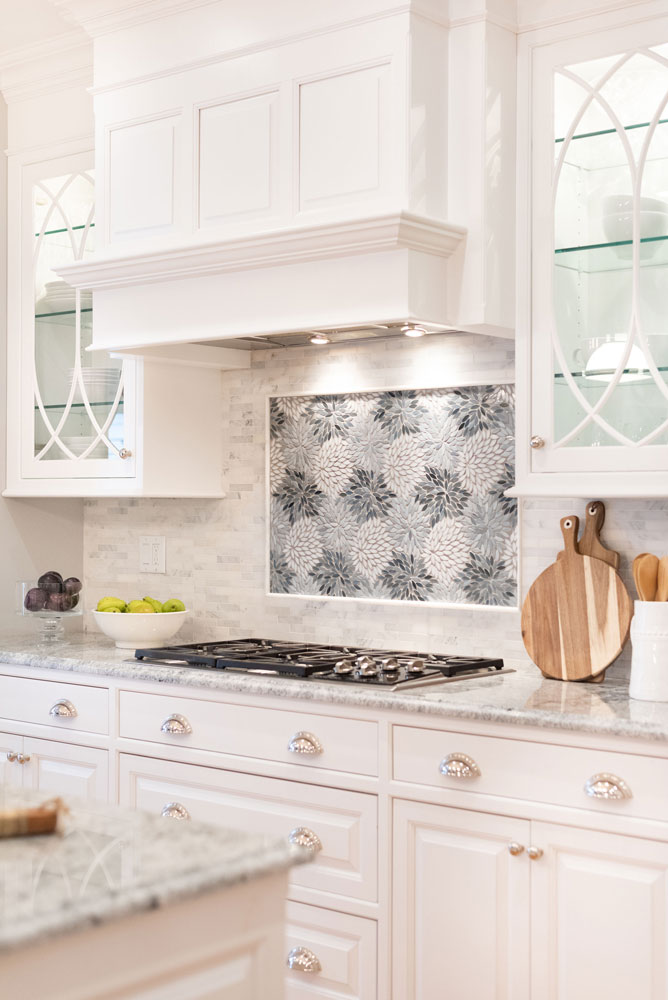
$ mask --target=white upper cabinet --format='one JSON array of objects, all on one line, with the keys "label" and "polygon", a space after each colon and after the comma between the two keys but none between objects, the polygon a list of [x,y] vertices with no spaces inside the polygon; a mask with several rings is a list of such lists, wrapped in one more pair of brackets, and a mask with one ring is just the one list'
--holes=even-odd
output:
[{"label": "white upper cabinet", "polygon": [[668,18],[664,4],[648,3],[598,17],[564,31],[563,26],[526,35],[521,42],[520,111],[520,206],[518,348],[518,492],[528,494],[634,496],[668,493],[668,60]]},{"label": "white upper cabinet", "polygon": [[57,0],[94,38],[98,244],[92,258],[62,267],[58,274],[78,289],[95,291],[96,319],[92,340],[100,348],[129,348],[327,327],[418,321],[440,328],[467,329],[509,337],[513,335],[513,259],[491,230],[513,225],[514,169],[515,33],[489,20],[487,0],[475,0],[464,9],[454,0],[413,0],[399,8],[378,0],[353,4],[292,2],[280,8],[263,0],[162,5],[149,19],[116,0],[94,4]]},{"label": "white upper cabinet", "polygon": [[[34,67],[28,59],[11,72],[0,70],[0,83],[9,103],[8,154],[7,427],[7,471],[5,496],[223,496],[220,457],[223,431],[220,407],[220,370],[248,367],[249,352],[185,345],[155,358],[149,351],[128,358],[92,349],[98,306],[90,290],[73,288],[59,276],[60,267],[89,260],[100,241],[92,134],[92,100],[85,90],[85,61],[78,87],[71,86],[72,49],[65,43],[62,52],[51,51],[51,65]],[[144,226],[160,227],[163,192],[156,182],[152,200],[148,188],[134,215],[120,207],[113,217],[118,231],[131,232],[138,217]],[[160,158],[166,154],[157,132],[133,153],[140,167],[156,149]],[[61,124],[59,141],[50,141],[55,98]],[[57,77],[58,55],[65,77]],[[135,141],[124,135],[120,143]],[[117,183],[128,186],[127,177]]]}]

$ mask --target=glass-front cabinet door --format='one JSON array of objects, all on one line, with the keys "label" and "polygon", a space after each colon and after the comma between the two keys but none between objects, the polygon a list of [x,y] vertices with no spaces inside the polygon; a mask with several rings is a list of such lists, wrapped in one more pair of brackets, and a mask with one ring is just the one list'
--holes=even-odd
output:
[{"label": "glass-front cabinet door", "polygon": [[654,473],[668,470],[668,19],[601,32],[534,50],[532,120],[533,165],[532,206],[531,358],[532,398],[530,436],[530,471],[548,473]]},{"label": "glass-front cabinet door", "polygon": [[60,266],[85,259],[95,247],[94,178],[90,154],[83,155],[28,169],[23,179],[24,221],[30,231],[24,235],[22,318],[23,341],[22,358],[22,467],[27,478],[125,477],[135,475],[131,444],[133,388],[133,367],[102,352],[90,352],[94,316],[91,292],[71,288],[57,273]]}]

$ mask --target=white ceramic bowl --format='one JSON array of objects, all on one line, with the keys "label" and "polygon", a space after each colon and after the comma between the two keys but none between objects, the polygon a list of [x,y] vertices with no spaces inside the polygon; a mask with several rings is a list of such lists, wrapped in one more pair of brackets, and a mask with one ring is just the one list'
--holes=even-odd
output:
[{"label": "white ceramic bowl", "polygon": [[92,611],[95,622],[103,633],[115,641],[117,647],[124,649],[134,649],[163,645],[178,632],[191,611],[187,610],[182,612],[154,613],[115,613]]}]

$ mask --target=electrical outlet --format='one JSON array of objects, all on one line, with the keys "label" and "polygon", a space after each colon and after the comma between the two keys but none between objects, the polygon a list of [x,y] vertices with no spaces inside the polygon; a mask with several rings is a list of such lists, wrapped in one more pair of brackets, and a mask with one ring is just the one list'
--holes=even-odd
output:
[{"label": "electrical outlet", "polygon": [[164,574],[166,570],[165,543],[165,536],[140,536],[140,571],[144,573],[159,573]]}]

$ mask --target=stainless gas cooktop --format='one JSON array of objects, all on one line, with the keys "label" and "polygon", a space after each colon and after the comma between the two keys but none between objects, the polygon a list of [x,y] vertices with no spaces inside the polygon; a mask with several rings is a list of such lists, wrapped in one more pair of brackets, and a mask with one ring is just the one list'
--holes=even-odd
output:
[{"label": "stainless gas cooktop", "polygon": [[455,655],[394,652],[379,649],[326,645],[249,638],[244,639],[139,649],[135,652],[136,659],[159,665],[177,665],[237,672],[252,672],[272,676],[281,676],[336,683],[350,683],[380,686],[391,689],[418,686],[474,677],[488,677],[512,671],[504,669],[503,659]]}]

